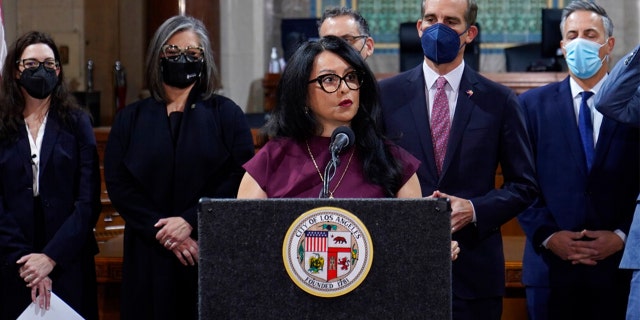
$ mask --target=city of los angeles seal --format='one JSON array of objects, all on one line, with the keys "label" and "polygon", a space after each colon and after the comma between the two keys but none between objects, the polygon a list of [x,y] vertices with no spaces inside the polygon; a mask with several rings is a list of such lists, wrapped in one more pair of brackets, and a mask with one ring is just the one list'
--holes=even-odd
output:
[{"label": "city of los angeles seal", "polygon": [[353,290],[360,285],[367,275],[372,264],[373,256],[373,248],[370,234],[362,222],[353,214],[345,210],[334,207],[320,207],[308,211],[300,215],[293,223],[288,230],[283,243],[283,261],[288,274],[295,284],[303,290],[312,295],[323,297],[335,297],[343,295]]}]

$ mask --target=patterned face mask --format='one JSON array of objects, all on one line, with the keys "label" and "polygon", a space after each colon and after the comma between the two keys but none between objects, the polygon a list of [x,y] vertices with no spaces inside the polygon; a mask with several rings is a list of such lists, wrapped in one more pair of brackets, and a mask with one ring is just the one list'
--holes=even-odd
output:
[{"label": "patterned face mask", "polygon": [[186,88],[198,80],[202,71],[203,65],[203,61],[188,61],[184,55],[182,55],[177,59],[161,58],[161,70],[163,78],[163,82],[170,86],[180,88]]}]

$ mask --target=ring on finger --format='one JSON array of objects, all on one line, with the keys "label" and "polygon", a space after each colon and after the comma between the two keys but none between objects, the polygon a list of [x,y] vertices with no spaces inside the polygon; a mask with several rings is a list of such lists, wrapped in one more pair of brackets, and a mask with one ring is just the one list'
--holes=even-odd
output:
[{"label": "ring on finger", "polygon": [[171,246],[172,245],[172,241],[168,239],[167,239],[165,243],[165,246]]}]

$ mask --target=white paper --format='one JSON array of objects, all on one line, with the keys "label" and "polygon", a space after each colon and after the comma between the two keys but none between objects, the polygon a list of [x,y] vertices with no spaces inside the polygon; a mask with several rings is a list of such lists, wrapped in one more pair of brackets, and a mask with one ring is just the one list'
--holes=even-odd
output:
[{"label": "white paper", "polygon": [[85,319],[81,316],[60,298],[51,291],[50,309],[48,310],[40,308],[39,304],[33,303],[29,304],[29,305],[18,318],[17,320],[57,320],[61,319],[76,320],[83,320]]}]

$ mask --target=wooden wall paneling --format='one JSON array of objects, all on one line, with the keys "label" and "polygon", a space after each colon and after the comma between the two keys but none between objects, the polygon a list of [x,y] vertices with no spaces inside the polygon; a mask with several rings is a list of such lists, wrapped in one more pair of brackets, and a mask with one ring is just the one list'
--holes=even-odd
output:
[{"label": "wooden wall paneling", "polygon": [[159,26],[167,19],[179,13],[178,8],[178,1],[168,1],[146,0],[146,22],[146,44],[148,48],[149,41],[153,36]]},{"label": "wooden wall paneling", "polygon": [[[185,14],[196,18],[202,21],[205,25],[209,34],[215,61],[217,67],[220,68],[220,12],[220,0],[185,0],[186,5]],[[158,27],[167,19],[175,15],[179,14],[178,1],[167,1],[147,0],[147,5],[146,46]]]},{"label": "wooden wall paneling", "polygon": [[202,21],[205,25],[209,34],[209,37],[214,55],[214,60],[219,72],[221,63],[220,58],[220,0],[197,0],[193,1],[187,1],[186,14],[194,17]]},{"label": "wooden wall paneling", "polygon": [[101,92],[100,105],[100,124],[111,124],[112,120],[114,100],[113,97],[113,80],[112,69],[119,51],[119,5],[114,5],[114,1],[85,1],[85,19],[84,23],[85,27],[85,58],[94,60],[93,82],[94,80],[94,90]]},{"label": "wooden wall paneling", "polygon": [[[146,53],[146,43],[143,39],[145,34],[143,30],[144,21],[144,4],[141,0],[135,1],[127,0],[105,1],[95,1],[85,1],[84,27],[85,31],[84,57],[94,61],[94,70],[93,74],[94,90],[101,92],[100,103],[100,125],[109,127],[112,123],[115,109],[113,68],[116,61],[121,61],[125,69],[127,82],[127,92],[126,105],[135,101],[140,97],[140,92],[143,87],[144,58]],[[86,66],[85,60],[82,66]]]},{"label": "wooden wall paneling", "polygon": [[[120,34],[119,39],[118,58],[122,63],[125,69],[126,74],[127,86],[126,105],[138,100],[143,96],[147,96],[141,92],[147,86],[144,82],[145,72],[145,61],[147,49],[146,33],[144,29],[146,25],[145,9],[145,5],[144,1],[140,0],[133,1],[129,0],[120,0],[119,10]],[[113,61],[111,65],[111,71],[113,68]],[[112,124],[109,121],[108,125]]]}]

